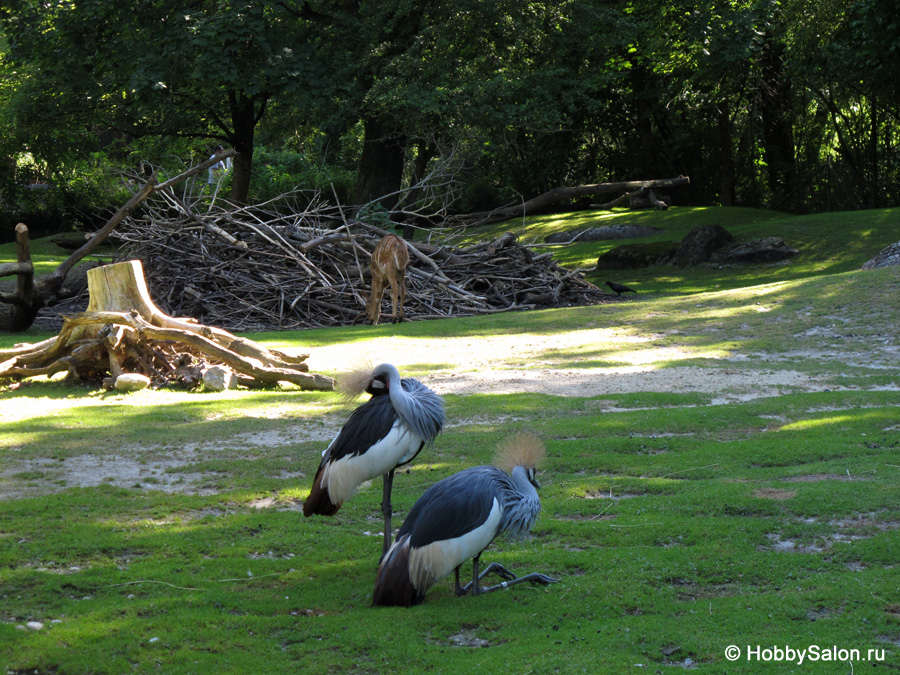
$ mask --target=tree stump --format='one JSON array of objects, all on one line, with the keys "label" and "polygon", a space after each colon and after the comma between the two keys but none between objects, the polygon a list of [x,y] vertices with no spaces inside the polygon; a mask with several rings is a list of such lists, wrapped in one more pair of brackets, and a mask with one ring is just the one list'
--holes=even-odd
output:
[{"label": "tree stump", "polygon": [[117,377],[125,373],[149,376],[154,387],[176,384],[190,388],[199,387],[204,371],[212,366],[224,366],[234,370],[239,384],[251,387],[271,386],[283,381],[290,382],[308,390],[334,390],[334,379],[307,371],[307,354],[295,356],[273,350],[215,327],[200,324],[193,319],[170,317],[156,307],[149,295],[140,261],[134,260],[88,270],[89,305],[84,313],[67,317],[58,336],[36,344],[20,344],[8,350],[0,350],[0,381],[6,379],[19,380],[31,377],[66,372],[71,377],[112,388]]}]

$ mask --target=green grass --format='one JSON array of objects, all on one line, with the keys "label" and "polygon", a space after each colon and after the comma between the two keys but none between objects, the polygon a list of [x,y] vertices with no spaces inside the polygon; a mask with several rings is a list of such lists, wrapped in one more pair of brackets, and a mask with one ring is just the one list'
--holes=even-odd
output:
[{"label": "green grass", "polygon": [[[295,510],[308,479],[272,477],[284,468],[313,467],[320,446],[252,453],[187,469],[223,474],[215,494],[187,496],[140,488],[97,487],[5,503],[2,518],[2,657],[8,669],[47,672],[238,672],[265,658],[266,672],[381,672],[385,670],[463,672],[477,664],[491,671],[527,661],[536,671],[597,672],[597,653],[604,654],[602,672],[620,672],[639,663],[660,667],[668,650],[717,673],[729,670],[722,654],[727,644],[818,644],[883,648],[895,660],[900,629],[896,619],[898,530],[897,401],[874,391],[847,398],[838,393],[781,397],[712,408],[670,399],[664,409],[597,415],[584,412],[584,402],[538,397],[530,405],[568,414],[519,421],[504,428],[461,427],[445,434],[434,451],[396,481],[395,506],[403,514],[426,485],[463,466],[486,461],[499,437],[517,427],[537,428],[548,442],[549,457],[541,477],[544,513],[530,542],[514,545],[495,543],[488,556],[520,571],[541,570],[563,579],[552,588],[519,588],[498,596],[457,599],[446,582],[433,589],[424,605],[410,610],[370,608],[369,599],[380,542],[363,532],[377,530],[378,486],[365,490],[334,519],[306,520]],[[487,651],[455,646],[450,637],[462,633],[488,642]],[[17,630],[14,625],[35,618],[50,626],[39,632]],[[496,397],[501,408],[517,407],[514,397]],[[448,415],[460,417],[458,400],[450,398]],[[793,543],[797,552],[777,551],[776,542]],[[268,508],[254,508],[254,499],[273,498]]]},{"label": "green grass", "polygon": [[469,238],[489,239],[511,229],[524,241],[540,243],[552,232],[625,224],[645,225],[662,229],[661,233],[635,240],[614,240],[551,246],[556,258],[564,266],[594,269],[600,254],[625,243],[673,241],[678,242],[694,228],[702,225],[717,224],[728,230],[738,243],[768,236],[781,236],[788,245],[798,249],[801,254],[785,264],[714,268],[710,267],[680,268],[668,265],[635,270],[587,272],[588,281],[601,285],[608,277],[636,288],[641,292],[670,295],[745,287],[764,281],[774,282],[853,270],[897,239],[900,231],[900,210],[890,209],[795,216],[753,209],[714,207],[675,207],[665,212],[616,210],[609,212],[581,212],[533,217],[522,221],[510,221],[472,230],[467,233]]},{"label": "green grass", "polygon": [[[374,609],[370,600],[380,549],[380,481],[365,488],[333,518],[304,519],[299,509],[323,448],[352,408],[335,394],[283,389],[265,391],[103,393],[63,382],[37,381],[0,389],[0,492],[11,497],[0,502],[0,668],[9,673],[277,673],[492,672],[577,673],[661,672],[692,665],[707,673],[791,672],[804,673],[869,672],[867,663],[747,661],[746,646],[855,649],[884,656],[878,668],[900,668],[900,398],[898,269],[857,271],[860,264],[897,238],[897,210],[796,218],[745,210],[674,209],[664,214],[622,214],[685,233],[701,222],[717,222],[751,236],[778,233],[805,253],[787,266],[726,271],[658,269],[671,283],[645,275],[638,298],[610,305],[426,322],[254,335],[266,344],[330,355],[317,370],[332,374],[355,362],[361,352],[409,354],[401,370],[424,380],[509,372],[584,373],[616,379],[639,367],[649,383],[664,375],[722,377],[720,390],[638,387],[604,394],[480,393],[445,395],[449,427],[393,484],[397,525],[427,485],[463,468],[490,461],[497,443],[513,430],[534,430],[545,440],[549,454],[540,474],[543,513],[529,542],[495,542],[483,556],[520,572],[540,571],[562,579],[550,587],[523,587],[476,598],[455,598],[450,579],[436,585],[419,608]],[[567,225],[569,217],[526,222],[534,235]],[[799,383],[766,388],[762,382],[794,372]],[[43,336],[0,336],[0,348]],[[588,260],[598,249],[556,253]],[[734,664],[724,656],[729,644],[742,648]],[[855,244],[847,220],[865,234]],[[41,621],[44,630],[19,629],[30,621]],[[476,345],[489,345],[488,358],[473,353]]]}]

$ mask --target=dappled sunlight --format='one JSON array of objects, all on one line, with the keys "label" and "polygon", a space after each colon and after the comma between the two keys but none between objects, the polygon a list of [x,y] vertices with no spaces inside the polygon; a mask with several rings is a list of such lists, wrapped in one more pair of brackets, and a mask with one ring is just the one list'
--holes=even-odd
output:
[{"label": "dappled sunlight", "polygon": [[446,372],[468,372],[486,369],[494,370],[541,367],[551,364],[561,368],[568,362],[574,366],[585,357],[585,351],[595,354],[602,352],[604,359],[634,367],[695,358],[722,358],[728,354],[725,350],[702,350],[656,344],[665,336],[617,328],[577,328],[545,335],[537,333],[491,334],[450,338],[412,338],[386,337],[369,340],[361,349],[340,345],[315,349],[310,358],[311,370],[320,371],[327,364],[336,369],[353,369],[360,361],[392,363],[402,370],[411,367],[423,368],[439,359],[439,365],[427,368],[430,375]]},{"label": "dappled sunlight", "polygon": [[783,425],[777,430],[782,431],[804,431],[826,426],[831,426],[852,423],[859,423],[860,419],[860,415],[834,415],[834,416],[812,419],[801,420]]},{"label": "dappled sunlight", "polygon": [[728,357],[728,352],[723,351],[698,353],[697,351],[678,347],[656,347],[652,349],[640,350],[620,350],[615,353],[615,358],[629,364],[632,371],[637,368],[645,370],[649,370],[653,368],[669,366],[682,360],[702,358],[707,359],[718,359]]},{"label": "dappled sunlight", "polygon": [[[529,323],[532,327],[558,320],[547,332],[491,332],[489,325],[477,332],[470,330],[455,337],[378,337],[359,345],[336,344],[313,350],[309,365],[316,371],[328,364],[388,361],[395,364],[404,375],[419,377],[440,394],[499,394],[532,392],[564,396],[587,396],[636,391],[717,393],[726,400],[776,394],[781,386],[808,386],[815,378],[788,370],[762,374],[744,369],[738,373],[719,367],[701,367],[703,363],[721,362],[735,356],[724,342],[698,341],[691,331],[709,325],[720,312],[723,317],[749,308],[734,306],[714,307],[690,314],[690,329],[686,322],[667,332],[641,329],[652,318],[647,310],[641,318],[623,321],[622,314],[635,312],[635,308],[581,308],[539,313],[542,321]],[[617,326],[600,325],[617,319]]]},{"label": "dappled sunlight", "polygon": [[[0,424],[40,418],[70,419],[77,424],[91,424],[91,410],[123,408],[133,414],[170,407],[193,415],[200,419],[213,420],[235,418],[277,419],[298,414],[305,411],[318,414],[346,408],[346,404],[335,395],[305,392],[292,385],[286,384],[278,389],[265,392],[243,389],[218,392],[163,389],[155,390],[149,389],[130,393],[108,392],[97,390],[85,390],[74,392],[67,387],[69,394],[61,396],[27,396],[28,388],[0,398]],[[4,443],[0,437],[0,447]]]},{"label": "dappled sunlight", "polygon": [[[393,362],[405,376],[417,377],[446,399],[447,405],[471,408],[467,415],[449,416],[446,429],[493,429],[500,425],[550,415],[551,397],[587,399],[602,421],[597,433],[618,432],[617,412],[643,408],[614,398],[639,393],[700,397],[702,405],[719,405],[799,392],[835,391],[841,386],[871,391],[894,386],[888,378],[898,372],[888,359],[896,354],[895,297],[890,294],[895,272],[850,272],[825,279],[799,279],[679,297],[646,297],[613,304],[428,322],[268,334],[274,347],[311,354],[308,362],[312,371],[338,374],[364,363]],[[311,472],[321,451],[362,399],[346,403],[335,393],[305,392],[291,386],[259,391],[197,392],[152,389],[123,395],[54,382],[34,382],[0,391],[0,423],[7,424],[0,447],[11,460],[0,472],[1,495],[14,497],[101,485],[195,494],[251,484],[240,461],[255,461],[270,449],[305,459],[301,468]],[[865,364],[879,357],[879,380],[845,383],[848,341],[865,330],[877,331],[878,341],[869,340],[854,358]],[[434,464],[414,462],[404,483],[418,485],[455,468],[451,459]],[[285,455],[259,477],[260,482],[296,477]],[[864,292],[874,306],[859,310],[850,300]],[[39,460],[32,453],[50,443],[53,451]],[[838,419],[809,423],[842,425]],[[367,489],[376,500],[381,487]],[[223,462],[212,468],[201,459]],[[300,480],[303,497],[309,486]]]},{"label": "dappled sunlight", "polygon": [[[15,404],[0,405],[0,422],[8,422],[42,416],[53,415],[63,411],[70,415],[73,407],[73,400],[77,400],[79,409],[112,406],[122,406],[139,408],[150,405],[177,405],[196,400],[199,394],[190,392],[166,390],[147,390],[125,394],[103,392],[98,390],[82,392],[63,398],[19,396],[15,398]],[[215,396],[224,396],[239,397],[241,392],[223,392]]]},{"label": "dappled sunlight", "polygon": [[529,313],[525,323],[521,315],[499,315],[491,318],[473,317],[441,322],[439,337],[423,334],[421,326],[377,327],[382,334],[350,342],[338,340],[312,349],[309,363],[315,372],[349,370],[363,360],[392,362],[408,374],[425,379],[467,376],[489,378],[536,369],[589,368],[601,376],[618,372],[609,368],[626,368],[630,372],[670,369],[690,360],[694,366],[739,357],[735,350],[751,348],[756,352],[783,351],[786,344],[797,344],[810,328],[829,320],[833,304],[853,296],[854,287],[878,275],[847,273],[827,279],[797,279],[677,297],[642,297],[637,300],[594,307],[570,308]]}]

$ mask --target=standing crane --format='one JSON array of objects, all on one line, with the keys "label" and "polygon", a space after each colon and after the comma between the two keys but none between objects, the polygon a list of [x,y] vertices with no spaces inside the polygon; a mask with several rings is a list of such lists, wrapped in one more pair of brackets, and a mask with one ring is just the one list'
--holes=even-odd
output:
[{"label": "standing crane", "polygon": [[391,544],[391,491],[395,469],[411,461],[427,443],[432,442],[441,430],[445,417],[442,399],[425,385],[413,378],[401,378],[396,366],[387,363],[349,375],[344,381],[344,391],[351,398],[366,392],[372,397],[354,410],[340,431],[323,453],[310,493],[303,506],[304,515],[334,515],[345,501],[354,495],[362,483],[383,475],[383,501],[384,533],[383,554]]},{"label": "standing crane", "polygon": [[[461,471],[436,483],[425,492],[412,508],[398,533],[397,540],[383,558],[377,574],[373,597],[374,605],[411,606],[423,602],[426,590],[454,571],[457,597],[470,592],[477,595],[525,582],[549,584],[560,580],[538,573],[533,573],[519,577],[498,563],[492,563],[479,573],[480,555],[501,532],[512,539],[526,537],[541,510],[534,470],[545,452],[543,443],[533,435],[520,434],[507,439],[494,462],[508,470],[492,466],[478,466]],[[464,586],[460,586],[460,567],[468,558],[473,558],[473,578]],[[479,582],[491,572],[505,579],[500,584],[484,587]]]}]

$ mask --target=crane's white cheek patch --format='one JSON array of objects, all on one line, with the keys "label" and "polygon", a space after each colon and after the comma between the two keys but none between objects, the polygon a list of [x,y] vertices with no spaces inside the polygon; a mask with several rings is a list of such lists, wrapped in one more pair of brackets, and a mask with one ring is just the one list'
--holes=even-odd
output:
[{"label": "crane's white cheek patch", "polygon": [[327,488],[330,500],[335,504],[344,502],[351,498],[363,483],[383,475],[398,465],[405,456],[414,454],[421,445],[422,441],[419,437],[411,433],[396,422],[390,432],[382,439],[361,454],[344,457],[328,464],[323,470],[321,484]]},{"label": "crane's white cheek patch", "polygon": [[457,567],[467,560],[473,558],[486,548],[497,534],[501,522],[502,510],[495,497],[490,513],[484,523],[460,537],[436,541],[420,548],[413,548],[410,553],[410,578],[418,591],[423,592],[435,583],[447,576]]}]

